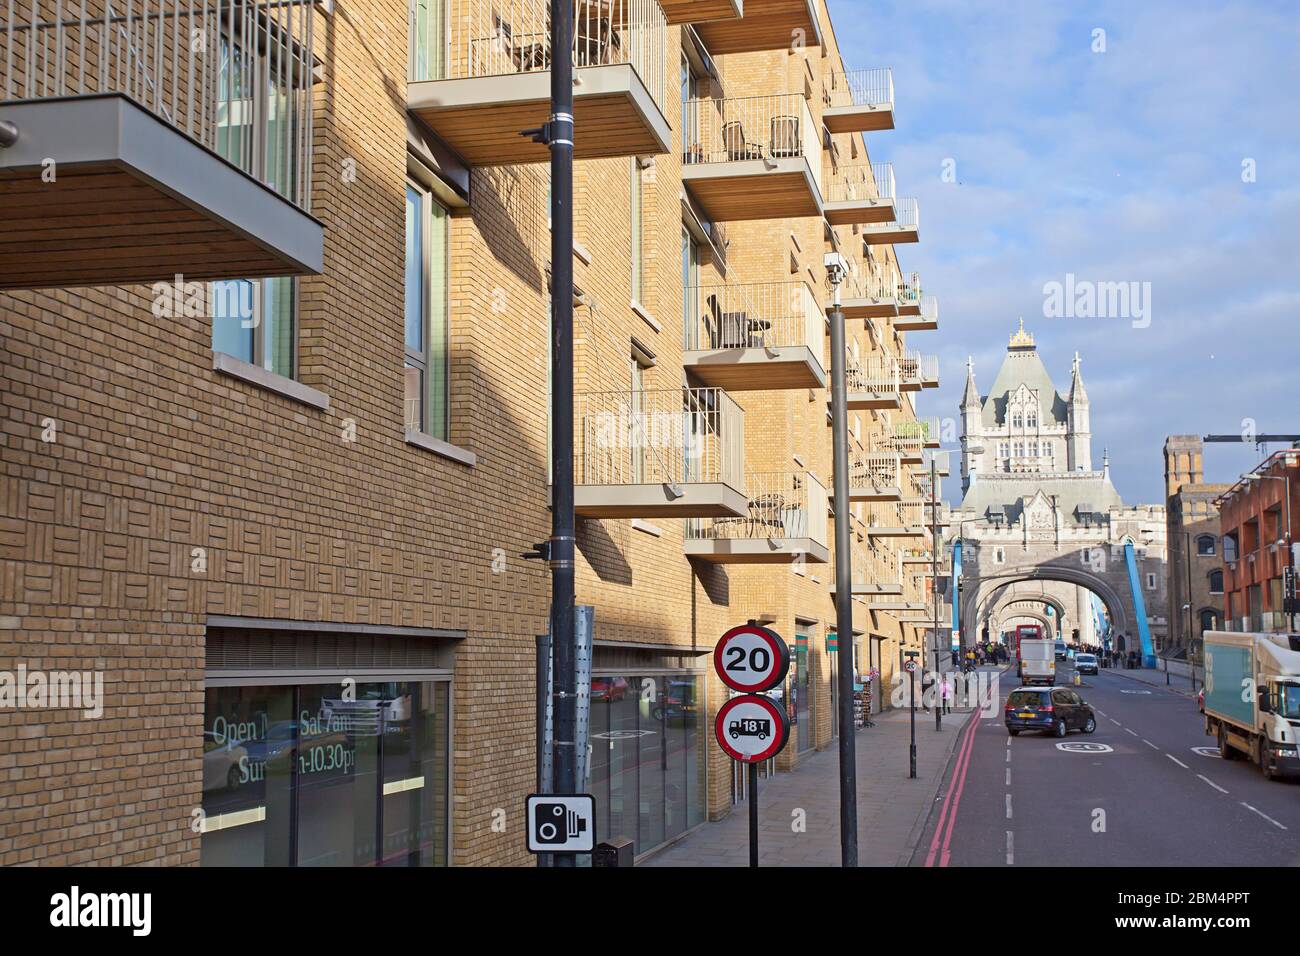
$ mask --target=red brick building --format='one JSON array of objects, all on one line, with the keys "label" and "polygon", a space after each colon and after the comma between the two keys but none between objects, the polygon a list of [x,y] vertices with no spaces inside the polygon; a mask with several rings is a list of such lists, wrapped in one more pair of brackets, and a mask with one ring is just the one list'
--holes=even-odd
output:
[{"label": "red brick building", "polygon": [[1289,449],[1272,455],[1239,481],[1219,499],[1222,526],[1225,569],[1224,580],[1224,627],[1233,630],[1264,631],[1291,630],[1294,622],[1287,616],[1284,603],[1285,581],[1295,564],[1293,549],[1300,512],[1300,449]]}]

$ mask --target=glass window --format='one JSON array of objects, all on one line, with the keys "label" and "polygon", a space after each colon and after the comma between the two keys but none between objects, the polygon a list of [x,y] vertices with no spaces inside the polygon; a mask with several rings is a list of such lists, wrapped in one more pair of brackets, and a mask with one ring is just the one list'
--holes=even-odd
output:
[{"label": "glass window", "polygon": [[424,187],[408,181],[406,203],[405,317],[405,361],[404,416],[406,428],[444,439],[448,437],[449,387],[447,277],[448,235],[447,212]]},{"label": "glass window", "polygon": [[1208,580],[1210,593],[1219,594],[1223,594],[1223,571],[1220,569],[1213,569],[1208,576]]},{"label": "glass window", "polygon": [[410,0],[410,49],[409,54],[410,78],[414,80],[444,79],[444,39],[445,9],[443,0]]},{"label": "glass window", "polygon": [[1197,554],[1201,556],[1214,556],[1216,549],[1216,545],[1214,535],[1205,534],[1197,537],[1196,542]]},{"label": "glass window", "polygon": [[792,665],[794,672],[793,688],[795,696],[795,711],[794,716],[797,722],[797,743],[799,752],[813,747],[812,726],[812,694],[809,651],[810,641],[808,633],[804,631],[797,631],[795,653]]},{"label": "glass window", "polygon": [[407,681],[360,684],[346,691],[342,685],[208,688],[204,736],[205,757],[203,865],[430,866],[446,864],[449,762],[448,682],[442,681]]},{"label": "glass window", "polygon": [[681,237],[681,261],[683,296],[683,327],[686,337],[685,347],[691,349],[704,347],[700,327],[698,279],[699,249],[698,244],[690,232],[683,225]]}]

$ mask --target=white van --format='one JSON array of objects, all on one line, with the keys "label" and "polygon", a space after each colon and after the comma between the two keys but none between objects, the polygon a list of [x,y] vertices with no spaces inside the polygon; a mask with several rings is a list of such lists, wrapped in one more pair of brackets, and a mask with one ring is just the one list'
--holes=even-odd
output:
[{"label": "white van", "polygon": [[1020,655],[1018,675],[1023,684],[1055,684],[1055,650],[1053,641],[1046,639],[1026,639],[1020,641]]}]

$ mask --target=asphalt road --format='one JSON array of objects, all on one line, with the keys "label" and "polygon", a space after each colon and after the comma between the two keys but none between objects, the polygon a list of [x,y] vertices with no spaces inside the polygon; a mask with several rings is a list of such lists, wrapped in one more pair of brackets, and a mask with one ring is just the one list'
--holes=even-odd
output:
[{"label": "asphalt road", "polygon": [[[1211,866],[1300,865],[1300,783],[1268,781],[1250,762],[1220,760],[1213,739],[1204,735],[1201,716],[1192,698],[1104,670],[1084,677],[1080,695],[1097,710],[1098,730],[1091,736],[1072,731],[1064,741],[1031,732],[1010,738],[1001,715],[1007,694],[1017,686],[1013,672],[1002,676],[996,716],[965,725],[912,864],[922,866],[1084,865],[1089,866]],[[1105,746],[1105,752],[1079,751],[1080,744]],[[1073,670],[1065,664],[1060,683],[1072,680]]]}]

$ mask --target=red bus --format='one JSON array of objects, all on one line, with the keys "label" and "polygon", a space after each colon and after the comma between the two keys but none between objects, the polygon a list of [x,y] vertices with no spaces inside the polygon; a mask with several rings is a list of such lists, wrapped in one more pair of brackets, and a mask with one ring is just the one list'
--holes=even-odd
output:
[{"label": "red bus", "polygon": [[1012,658],[1018,660],[1019,654],[1020,641],[1026,639],[1043,639],[1042,628],[1039,624],[1021,624],[1016,627],[1012,635],[1012,646],[1010,650]]}]

